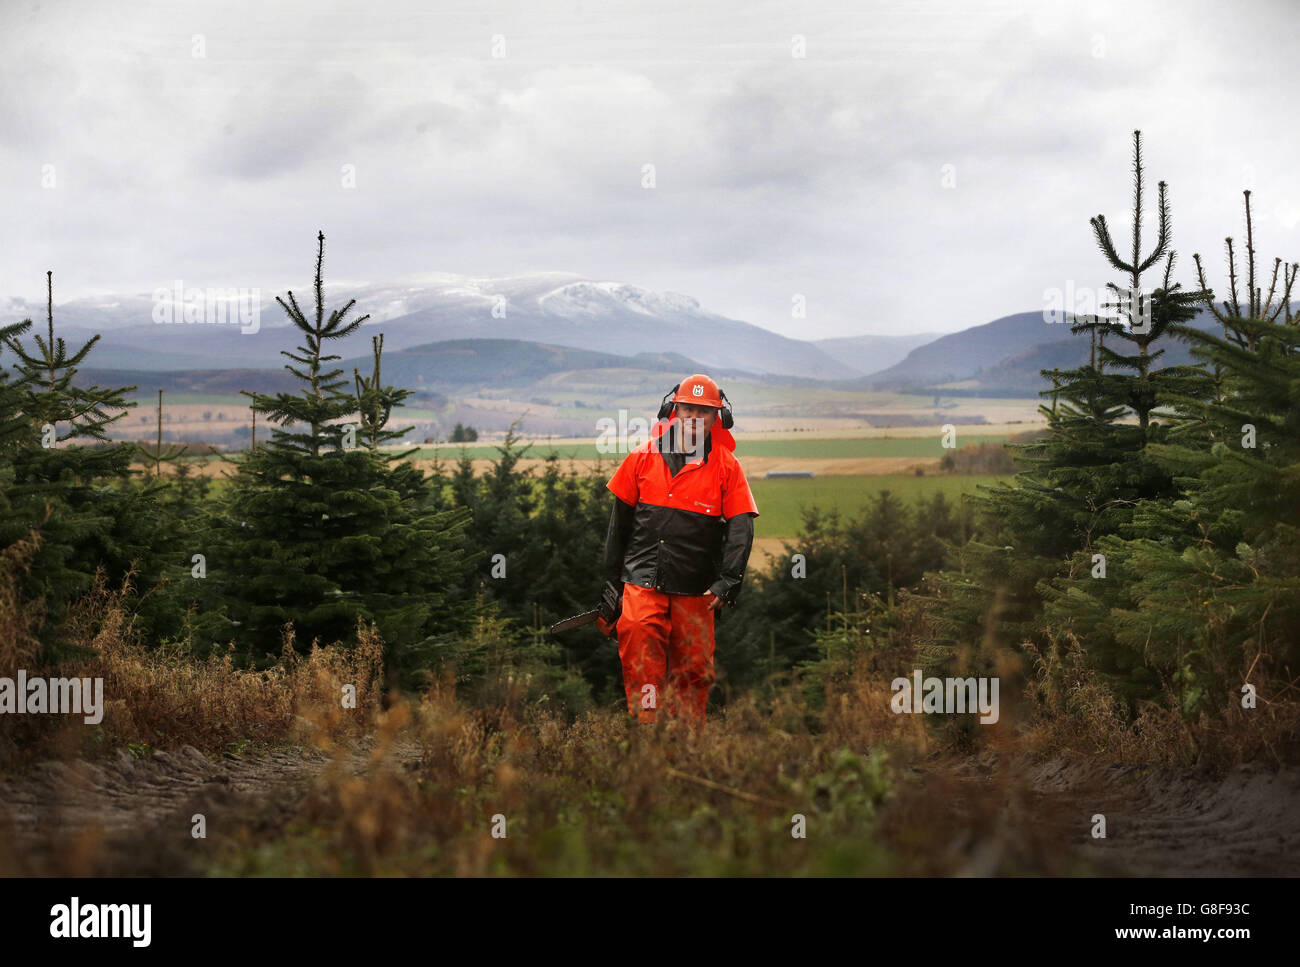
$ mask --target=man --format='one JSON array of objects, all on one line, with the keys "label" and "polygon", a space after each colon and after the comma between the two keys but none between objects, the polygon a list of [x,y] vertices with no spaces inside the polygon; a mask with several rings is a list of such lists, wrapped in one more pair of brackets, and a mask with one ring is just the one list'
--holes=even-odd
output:
[{"label": "man", "polygon": [[753,522],[759,514],[744,473],[734,454],[730,406],[712,378],[696,373],[682,382],[666,397],[650,439],[628,454],[607,486],[615,497],[606,539],[604,562],[606,587],[600,627],[608,634],[616,630],[629,713],[652,723],[660,706],[702,727],[714,675],[714,620],[719,608],[736,601],[752,546]]}]

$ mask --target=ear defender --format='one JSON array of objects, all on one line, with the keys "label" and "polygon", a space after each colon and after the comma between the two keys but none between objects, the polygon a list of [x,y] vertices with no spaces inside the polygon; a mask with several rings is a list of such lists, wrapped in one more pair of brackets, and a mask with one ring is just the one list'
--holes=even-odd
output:
[{"label": "ear defender", "polygon": [[681,383],[676,385],[664,396],[658,411],[657,418],[661,420],[667,420],[673,411],[675,405],[672,399],[676,394]]},{"label": "ear defender", "polygon": [[724,405],[723,406],[720,413],[720,420],[724,429],[730,430],[734,424],[734,416],[731,404],[725,393],[719,387],[719,395]]}]

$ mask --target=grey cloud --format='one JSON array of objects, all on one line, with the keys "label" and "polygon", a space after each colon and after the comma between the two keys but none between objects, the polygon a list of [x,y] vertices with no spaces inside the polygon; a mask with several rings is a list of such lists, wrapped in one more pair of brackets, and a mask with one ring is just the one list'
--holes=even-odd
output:
[{"label": "grey cloud", "polygon": [[[1283,212],[1300,206],[1286,166],[1300,139],[1277,115],[1296,79],[1293,8],[1265,2],[1218,9],[1208,2],[890,5],[745,3],[665,10],[647,2],[582,13],[509,4],[375,2],[358,9],[193,3],[162,16],[125,3],[89,6],[79,19],[53,7],[0,16],[0,202],[24,240],[0,265],[0,294],[40,299],[44,268],[53,267],[68,291],[139,291],[177,276],[210,284],[266,285],[310,275],[313,234],[324,228],[336,277],[382,281],[435,269],[480,276],[553,269],[687,293],[708,309],[801,337],[956,328],[1028,308],[1024,300],[1067,275],[1105,274],[1086,224],[1092,214],[1127,210],[1129,132],[1146,130],[1150,176],[1171,181],[1180,250],[1209,251],[1237,226],[1242,164],[1257,165],[1260,197]],[[1275,219],[1265,226],[1277,254],[1300,254],[1300,230]],[[39,165],[54,155],[62,167],[59,192],[39,188]],[[788,318],[791,293],[806,294],[812,315],[797,325]],[[188,57],[188,36],[200,30],[210,39],[205,63]],[[489,37],[505,32],[510,56],[489,60]],[[790,34],[808,35],[808,60],[789,57]],[[357,189],[340,189],[339,165],[358,165]],[[940,166],[957,165],[958,189],[941,189]],[[643,163],[657,165],[658,188],[640,187]],[[1107,58],[1090,57],[1093,33],[1106,36]],[[1251,132],[1243,145],[1221,132]]]}]

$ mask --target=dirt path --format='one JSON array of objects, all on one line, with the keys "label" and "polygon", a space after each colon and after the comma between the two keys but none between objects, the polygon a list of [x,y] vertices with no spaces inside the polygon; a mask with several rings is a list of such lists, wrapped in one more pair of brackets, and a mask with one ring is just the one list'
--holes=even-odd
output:
[{"label": "dirt path", "polygon": [[[1136,874],[1184,876],[1245,875],[1300,875],[1300,769],[1292,767],[1276,771],[1256,762],[1237,766],[1221,778],[1211,779],[1183,770],[1129,766],[1070,765],[1058,760],[1038,766],[1031,775],[1036,789],[1077,803],[1079,836],[1075,839],[1081,854],[1106,869]],[[1098,813],[1106,818],[1106,838],[1092,837],[1092,816]]]},{"label": "dirt path", "polygon": [[[892,839],[918,839],[923,863],[912,872],[956,871],[959,875],[980,876],[1002,873],[1080,873],[1155,875],[1300,875],[1300,769],[1271,770],[1261,765],[1239,766],[1217,779],[1177,770],[1052,761],[1000,770],[970,758],[913,770],[909,802],[881,830]],[[105,762],[46,763],[27,776],[0,782],[0,874],[197,874],[214,845],[274,832],[292,821],[316,780],[333,760],[299,750],[283,750],[252,758],[210,758],[188,747],[140,760],[124,752]],[[338,759],[341,767],[357,775],[367,770],[367,753],[362,747]],[[402,746],[396,755],[403,768],[415,768],[420,756],[415,746]],[[209,838],[197,841],[190,834],[195,813],[206,817]],[[1106,817],[1106,839],[1092,838],[1094,815]]]},{"label": "dirt path", "polygon": [[[1059,760],[1036,763],[1018,759],[1009,765],[997,765],[988,756],[942,759],[911,770],[923,782],[899,803],[898,815],[884,818],[895,840],[930,838],[932,854],[918,872],[944,870],[967,876],[1012,875],[1215,876],[1300,875],[1300,767],[1273,770],[1258,764],[1238,765],[1219,778],[1187,770]],[[1105,818],[1105,838],[1094,837],[1098,815]],[[946,837],[930,830],[948,830]]]},{"label": "dirt path", "polygon": [[[191,746],[172,752],[154,751],[149,758],[138,758],[120,749],[114,758],[97,762],[51,762],[38,765],[29,776],[0,782],[0,874],[198,873],[209,842],[192,836],[194,815],[205,816],[208,839],[228,840],[230,830],[276,828],[293,816],[315,780],[334,760],[322,754],[290,748],[248,758],[232,755],[212,759]],[[364,746],[346,754],[339,764],[353,774],[365,771],[367,758]],[[419,757],[414,748],[402,747],[397,758],[408,761]]]}]

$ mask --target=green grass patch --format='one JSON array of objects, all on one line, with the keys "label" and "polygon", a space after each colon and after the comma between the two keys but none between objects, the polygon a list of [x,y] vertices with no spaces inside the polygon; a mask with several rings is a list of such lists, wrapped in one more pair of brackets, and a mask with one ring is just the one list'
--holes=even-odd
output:
[{"label": "green grass patch", "polygon": [[[752,476],[749,482],[760,512],[755,528],[756,537],[794,538],[801,531],[803,507],[817,507],[825,511],[835,509],[846,519],[857,515],[885,488],[909,504],[940,491],[955,503],[963,493],[976,493],[979,486],[987,486],[1010,478],[991,475],[916,476],[912,474],[891,475],[829,475],[810,478],[771,478]],[[222,476],[211,479],[209,495],[216,497],[230,487],[230,480]],[[448,460],[443,471],[448,474],[454,470],[454,461]],[[531,478],[534,486],[541,488],[541,479],[535,475]],[[611,461],[608,469],[611,476],[617,464]]]},{"label": "green grass patch", "polygon": [[[932,436],[828,439],[739,440],[737,450],[738,455],[789,458],[942,457],[947,451],[942,447],[940,434],[936,431]],[[621,460],[623,454],[613,453],[601,454],[594,441],[583,444],[554,445],[543,442],[534,442],[525,456],[532,458],[543,458],[555,451],[562,460],[573,459],[593,460],[599,458],[615,461]],[[966,434],[958,426],[957,447],[986,441],[1001,442],[1010,438],[1005,434]],[[475,444],[462,449],[472,459],[493,459],[499,455],[498,448],[492,444]],[[424,448],[415,456],[420,459],[432,458],[437,453],[444,459],[454,461],[461,457],[461,447],[444,447],[439,449]]]},{"label": "green grass patch", "polygon": [[[206,405],[247,409],[249,405],[248,398],[237,394],[207,394],[185,393],[168,390],[164,396],[164,408],[173,405]],[[140,393],[134,396],[128,397],[142,406],[156,407],[158,399],[156,390],[150,393]]]},{"label": "green grass patch", "polygon": [[989,475],[947,476],[884,475],[864,476],[829,476],[809,478],[751,479],[750,483],[760,514],[755,523],[755,537],[772,538],[796,537],[801,529],[803,507],[817,507],[825,511],[836,509],[844,519],[855,516],[883,490],[887,489],[910,505],[920,498],[928,498],[939,491],[956,503],[962,493],[975,493],[979,485],[989,486],[1004,478]]},{"label": "green grass patch", "polygon": [[[942,457],[947,451],[942,445],[941,434],[936,430],[932,436],[834,439],[797,439],[748,441],[738,445],[738,453],[747,456],[805,458]],[[956,438],[957,447],[982,442],[1001,442],[1008,439],[1007,434],[985,435],[965,434],[958,426]]]}]

